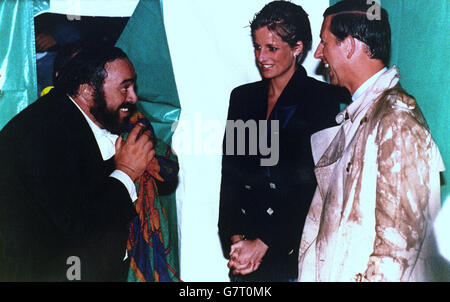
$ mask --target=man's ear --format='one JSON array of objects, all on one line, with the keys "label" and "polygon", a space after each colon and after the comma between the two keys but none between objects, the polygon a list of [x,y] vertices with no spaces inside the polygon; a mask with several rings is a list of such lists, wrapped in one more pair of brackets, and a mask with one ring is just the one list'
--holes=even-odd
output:
[{"label": "man's ear", "polygon": [[84,102],[89,103],[93,102],[94,100],[95,92],[94,94],[94,89],[92,86],[92,85],[86,83],[80,85],[78,91],[78,95],[82,98]]},{"label": "man's ear", "polygon": [[350,35],[348,36],[347,36],[343,42],[345,47],[346,55],[347,59],[351,59],[355,53],[356,51],[357,44],[354,38]]}]

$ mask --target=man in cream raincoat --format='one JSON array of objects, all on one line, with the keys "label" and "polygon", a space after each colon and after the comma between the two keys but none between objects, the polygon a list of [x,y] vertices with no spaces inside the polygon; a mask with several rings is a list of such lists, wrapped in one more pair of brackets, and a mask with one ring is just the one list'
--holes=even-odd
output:
[{"label": "man in cream raincoat", "polygon": [[387,12],[382,8],[380,20],[370,20],[366,13],[371,6],[362,1],[342,1],[325,10],[320,42],[315,54],[329,70],[332,84],[346,87],[352,95],[353,102],[337,117],[338,126],[324,130],[312,136],[312,147],[318,186],[306,221],[299,253],[299,281],[431,281],[435,256],[432,229],[432,222],[440,207],[440,186],[439,171],[444,169],[441,157],[421,112],[414,98],[406,93],[399,84],[400,73],[396,67],[387,68],[390,50],[390,28]]}]

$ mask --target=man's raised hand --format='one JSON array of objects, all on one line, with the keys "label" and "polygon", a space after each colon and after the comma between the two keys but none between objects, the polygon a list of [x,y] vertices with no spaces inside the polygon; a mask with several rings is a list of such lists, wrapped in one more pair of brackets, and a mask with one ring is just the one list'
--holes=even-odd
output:
[{"label": "man's raised hand", "polygon": [[120,170],[127,174],[134,182],[143,174],[151,160],[155,157],[155,152],[153,143],[151,139],[152,135],[150,131],[145,129],[145,125],[138,123],[131,131],[126,141],[123,141],[121,137],[118,138],[115,145],[116,150],[115,157],[115,163],[116,169]]}]

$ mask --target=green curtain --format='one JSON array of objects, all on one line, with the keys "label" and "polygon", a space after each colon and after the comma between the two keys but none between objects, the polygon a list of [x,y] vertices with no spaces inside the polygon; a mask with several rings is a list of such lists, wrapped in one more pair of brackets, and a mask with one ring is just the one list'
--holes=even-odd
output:
[{"label": "green curtain", "polygon": [[[443,184],[441,188],[442,202],[446,201],[450,196],[450,142],[447,138],[450,121],[450,78],[449,74],[450,58],[450,18],[449,14],[450,8],[450,0],[380,0],[381,6],[388,11],[392,32],[392,48],[390,65],[397,65],[402,76],[401,84],[408,92],[416,98],[430,127],[433,136],[439,148],[447,170],[442,174]],[[340,1],[330,0],[331,5]]]},{"label": "green curtain", "polygon": [[49,8],[49,1],[27,0],[1,0],[0,3],[0,130],[4,127],[10,119],[37,99],[37,86],[35,42],[34,31],[34,16],[40,12]]},{"label": "green curtain", "polygon": [[146,116],[150,121],[155,129],[157,137],[166,143],[171,145],[171,138],[173,133],[171,129],[172,124],[177,120],[180,114],[180,105],[172,65],[170,54],[163,21],[162,8],[159,0],[141,0],[135,10],[132,16],[126,26],[116,45],[125,51],[135,66],[138,77],[137,83],[138,87],[139,103],[139,108]]},{"label": "green curtain", "polygon": [[[158,0],[141,0],[135,10],[122,33],[116,45],[125,51],[135,67],[137,75],[138,97],[139,97],[138,108],[151,123],[155,131],[156,136],[169,146],[171,145],[172,131],[172,125],[180,116],[180,104],[163,20],[162,3]],[[175,192],[170,195],[158,197],[155,203],[158,209],[163,209],[165,215],[161,214],[158,218],[161,224],[161,233],[163,234],[166,251],[165,261],[175,270],[170,273],[172,281],[176,281],[179,275],[179,258],[176,196]],[[127,281],[137,281],[136,270],[131,270]],[[150,256],[153,264],[156,258]]]}]

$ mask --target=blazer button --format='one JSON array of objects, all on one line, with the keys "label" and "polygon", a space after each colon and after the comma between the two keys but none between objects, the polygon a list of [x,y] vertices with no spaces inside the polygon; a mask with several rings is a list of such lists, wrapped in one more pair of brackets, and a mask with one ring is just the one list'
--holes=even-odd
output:
[{"label": "blazer button", "polygon": [[271,189],[276,189],[276,184],[272,182],[271,183],[270,181],[269,186]]},{"label": "blazer button", "polygon": [[360,125],[362,125],[362,124],[367,122],[368,121],[367,117],[365,117],[360,121]]},{"label": "blazer button", "polygon": [[271,216],[274,212],[272,208],[269,207],[266,212]]},{"label": "blazer button", "polygon": [[245,187],[244,185],[245,189],[250,190],[253,188],[249,185],[245,185]]},{"label": "blazer button", "polygon": [[244,214],[246,214],[246,210],[242,208],[241,209],[242,214],[246,215]]},{"label": "blazer button", "polygon": [[347,165],[346,170],[347,172],[351,172],[350,171],[352,164],[350,161]]}]

